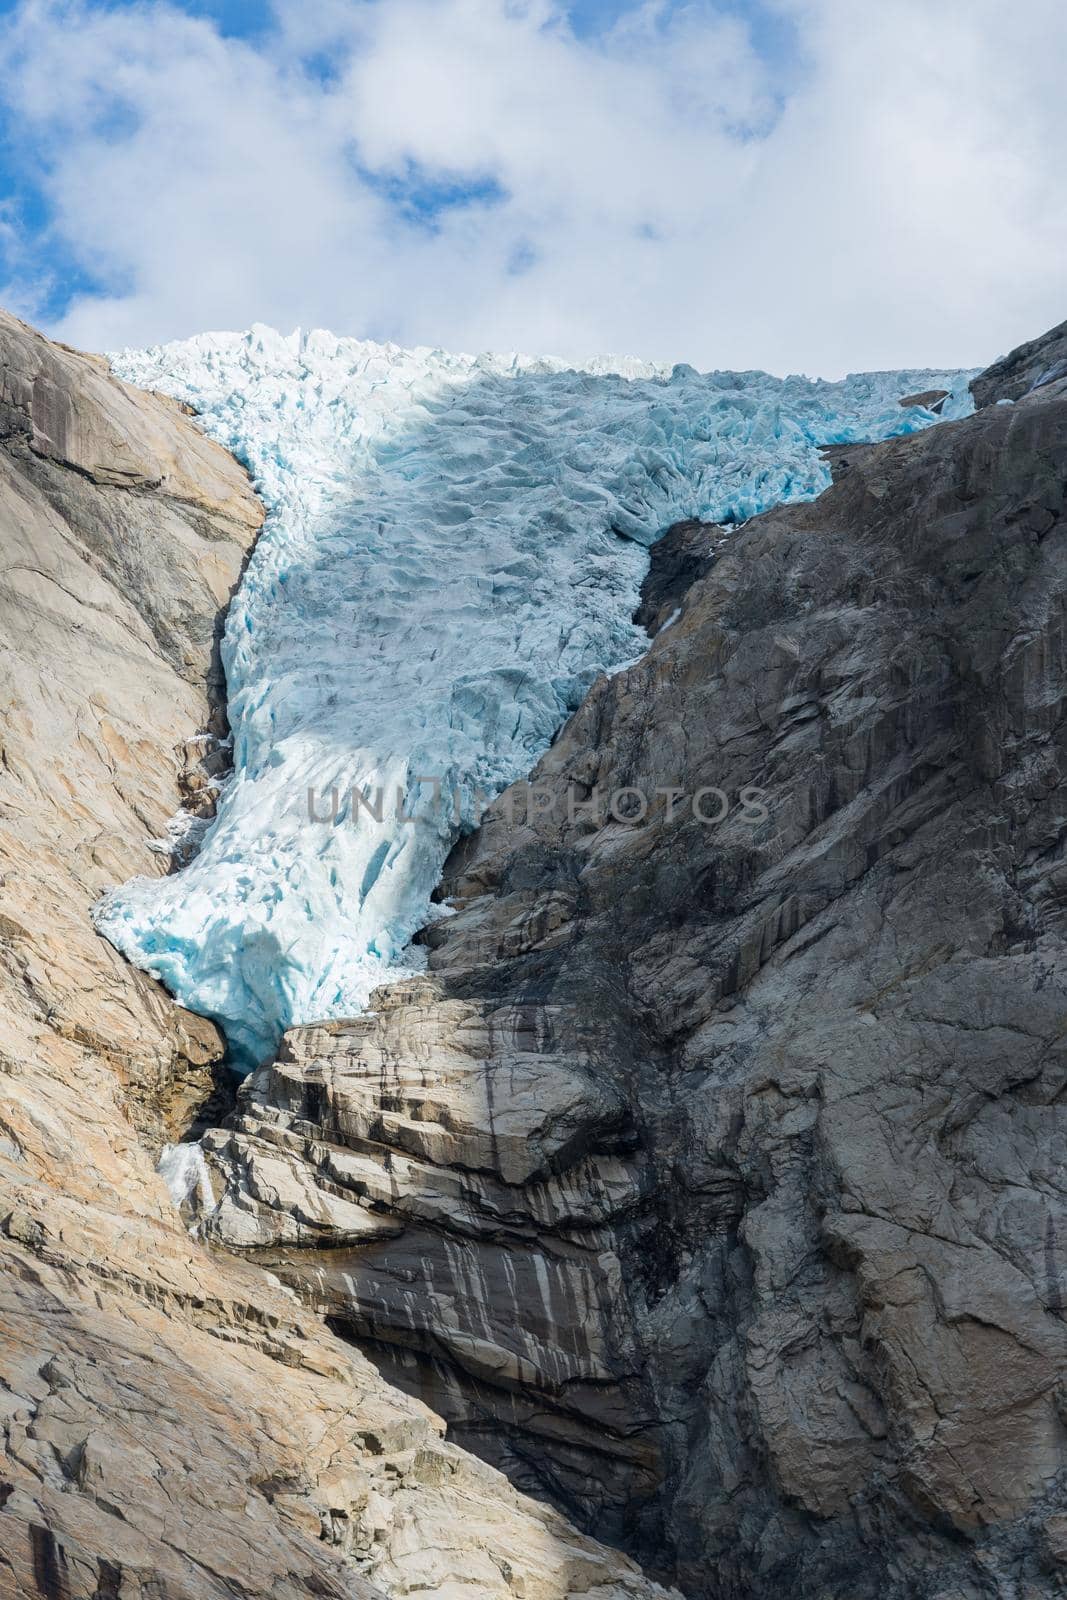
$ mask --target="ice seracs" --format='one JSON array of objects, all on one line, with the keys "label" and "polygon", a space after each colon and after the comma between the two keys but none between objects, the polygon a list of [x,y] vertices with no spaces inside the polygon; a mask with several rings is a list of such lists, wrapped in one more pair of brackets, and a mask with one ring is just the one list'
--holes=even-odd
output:
[{"label": "ice seracs", "polygon": [[670,523],[689,517],[738,522],[779,502],[815,495],[830,481],[817,447],[910,432],[934,422],[932,414],[897,404],[906,391],[948,387],[948,415],[968,408],[961,375],[921,371],[853,376],[838,383],[600,361],[576,371],[557,361],[408,350],[319,333],[284,337],[259,326],[246,334],[211,335],[112,358],[119,376],[189,402],[210,434],[246,461],[271,513],[229,614],[223,648],[236,769],[197,857],[173,877],[137,879],[114,890],[98,909],[98,927],[136,963],[156,974],[184,1005],[218,1020],[247,1065],[268,1054],[287,1025],[357,1012],[380,981],[417,963],[408,941],[431,914],[430,896],[454,837],[473,822],[477,793],[492,794],[527,771],[598,673],[634,659],[648,642],[631,621],[649,546]]}]

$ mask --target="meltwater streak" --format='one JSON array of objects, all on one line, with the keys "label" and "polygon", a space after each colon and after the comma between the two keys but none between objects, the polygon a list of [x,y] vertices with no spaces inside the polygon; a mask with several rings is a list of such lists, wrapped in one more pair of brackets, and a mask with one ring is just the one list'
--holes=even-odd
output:
[{"label": "meltwater streak", "polygon": [[961,375],[922,371],[854,376],[837,383],[603,361],[578,372],[554,361],[411,351],[319,333],[285,338],[260,326],[243,335],[211,335],[112,358],[119,376],[191,403],[207,432],[247,463],[270,513],[228,617],[223,649],[236,768],[197,858],[173,877],[135,879],[111,892],[96,912],[99,929],[135,962],[158,976],[182,1004],[221,1023],[237,1059],[250,1066],[271,1052],[287,1025],[359,1012],[375,985],[418,964],[409,939],[434,914],[429,900],[454,837],[472,818],[423,804],[420,824],[398,823],[391,802],[379,822],[363,809],[355,827],[343,803],[334,822],[308,820],[309,788],[322,808],[331,788],[405,793],[415,810],[419,775],[439,777],[446,791],[495,793],[527,772],[598,673],[638,656],[648,640],[631,622],[649,546],[670,523],[691,516],[737,522],[780,502],[814,496],[830,481],[816,446],[888,437],[930,425],[932,414],[898,407],[901,394],[937,386],[953,389],[950,415],[969,409]]}]

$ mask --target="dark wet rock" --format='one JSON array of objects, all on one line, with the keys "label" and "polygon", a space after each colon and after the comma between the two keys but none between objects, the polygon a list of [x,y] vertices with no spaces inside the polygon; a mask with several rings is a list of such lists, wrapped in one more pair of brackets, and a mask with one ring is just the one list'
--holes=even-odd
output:
[{"label": "dark wet rock", "polygon": [[649,569],[642,583],[639,604],[632,620],[654,637],[667,622],[679,614],[685,595],[695,582],[710,570],[716,552],[729,534],[721,526],[693,519],[675,525],[651,547]]},{"label": "dark wet rock", "polygon": [[860,442],[851,444],[833,444],[820,446],[820,453],[835,483],[847,473],[855,462],[874,446],[868,443]]}]

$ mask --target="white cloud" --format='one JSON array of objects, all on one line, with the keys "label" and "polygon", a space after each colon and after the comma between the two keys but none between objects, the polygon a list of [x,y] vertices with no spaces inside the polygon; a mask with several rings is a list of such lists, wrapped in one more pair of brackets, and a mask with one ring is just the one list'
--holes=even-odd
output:
[{"label": "white cloud", "polygon": [[[0,90],[42,161],[57,234],[112,292],[77,298],[55,331],[88,346],[140,343],[259,320],[457,347],[541,350],[577,357],[602,349],[714,365],[830,373],[870,366],[982,362],[1067,315],[1067,11],[1058,0],[879,0],[768,0],[795,25],[798,62],[761,61],[741,20],[709,3],[637,6],[611,34],[583,42],[550,0],[279,0],[279,29],[253,48],[160,3],[111,11],[28,0],[0,43]],[[407,223],[363,172],[402,174],[415,168],[430,180],[492,179],[505,193],[499,203],[442,211],[434,231]],[[327,83],[300,63],[320,51],[336,68]]]}]

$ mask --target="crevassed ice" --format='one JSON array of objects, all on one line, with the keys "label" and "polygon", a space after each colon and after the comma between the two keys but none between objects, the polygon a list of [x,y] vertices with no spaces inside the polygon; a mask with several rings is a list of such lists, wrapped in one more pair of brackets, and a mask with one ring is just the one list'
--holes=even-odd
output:
[{"label": "crevassed ice", "polygon": [[[270,513],[230,612],[223,645],[236,770],[196,859],[173,877],[136,879],[113,891],[98,908],[98,927],[136,963],[156,974],[183,1004],[218,1021],[246,1066],[270,1053],[286,1025],[359,1012],[375,985],[418,963],[408,941],[432,914],[430,898],[452,841],[470,823],[476,791],[491,795],[526,773],[598,673],[637,656],[648,642],[631,621],[650,542],[681,517],[738,522],[778,502],[814,496],[829,482],[817,445],[880,438],[930,425],[931,413],[898,407],[901,394],[937,386],[954,390],[949,414],[965,412],[969,398],[960,374],[922,371],[854,376],[837,383],[606,360],[578,369],[517,356],[472,358],[315,334],[285,337],[262,327],[113,356],[119,375],[192,404],[208,432],[247,463]],[[397,819],[396,790],[419,820]],[[353,785],[369,801],[352,806]]]}]

